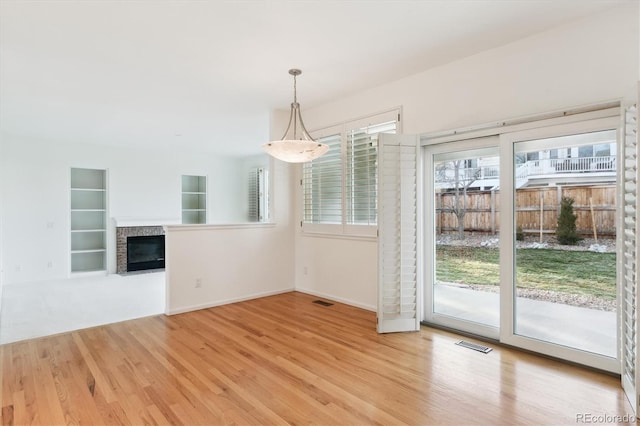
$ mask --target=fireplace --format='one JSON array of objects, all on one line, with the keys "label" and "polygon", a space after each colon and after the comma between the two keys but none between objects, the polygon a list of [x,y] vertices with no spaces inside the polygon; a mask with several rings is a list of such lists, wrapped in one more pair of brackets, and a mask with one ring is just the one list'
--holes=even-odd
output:
[{"label": "fireplace", "polygon": [[152,235],[150,236],[131,236],[127,237],[127,272],[135,271],[165,268],[165,244],[164,235]]},{"label": "fireplace", "polygon": [[[118,226],[119,223],[125,223],[129,225],[130,222],[125,222],[121,220],[116,227],[116,272],[119,274],[125,274],[128,272],[136,270],[142,270],[142,268],[134,269],[129,268],[128,241],[130,238],[141,237],[164,237],[164,230],[162,226],[148,226],[144,224],[140,226],[133,222],[131,226]],[[156,260],[160,258],[164,258],[164,239],[162,245],[162,255],[157,254],[154,258],[146,261]],[[150,240],[143,240],[139,240],[144,243],[147,247]],[[154,266],[150,269],[157,269],[165,267],[163,266]],[[136,265],[143,267],[145,265]]]}]

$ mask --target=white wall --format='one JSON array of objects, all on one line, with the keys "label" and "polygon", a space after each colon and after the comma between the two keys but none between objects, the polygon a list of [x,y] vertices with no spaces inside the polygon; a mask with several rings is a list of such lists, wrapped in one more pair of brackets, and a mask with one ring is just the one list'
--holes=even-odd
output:
[{"label": "white wall", "polygon": [[167,300],[165,313],[173,314],[281,293],[293,290],[292,244],[290,231],[287,227],[259,224],[236,225],[166,226],[166,248]]},{"label": "white wall", "polygon": [[[622,7],[582,20],[382,86],[304,112],[306,123],[313,129],[368,115],[400,105],[403,110],[402,133],[415,134],[453,129],[620,98],[625,103],[636,102],[639,70],[638,25],[638,2],[631,2]],[[374,308],[376,304],[377,243],[330,238],[307,237],[298,231],[296,238],[296,289]],[[296,206],[301,206],[299,190]]]},{"label": "white wall", "polygon": [[[77,145],[28,140],[22,138],[3,136],[0,163],[3,208],[0,221],[3,232],[0,248],[4,270],[4,284],[64,278],[69,277],[70,214],[69,175],[71,167],[108,169],[108,217],[153,218],[181,218],[181,174],[209,175],[209,221],[221,223],[237,222],[233,217],[238,215],[235,204],[225,201],[233,198],[238,191],[233,185],[234,179],[230,177],[242,160],[208,155],[158,150],[148,152],[130,148],[93,145]],[[115,271],[114,224],[109,220],[108,266],[111,272]]]},{"label": "white wall", "polygon": [[[273,162],[271,173],[273,181],[273,224],[248,224],[221,226],[195,225],[191,226],[166,226],[166,242],[167,300],[165,313],[172,314],[294,290],[294,235],[290,204],[292,188],[291,166],[281,162]],[[200,280],[200,286],[196,286],[196,280]]]},{"label": "white wall", "polygon": [[[0,316],[2,311],[2,296],[4,280],[3,255],[3,249],[1,243],[3,239],[3,222],[1,219],[3,216],[3,207],[4,203],[3,192],[3,176],[0,172]],[[3,158],[4,154],[2,146],[2,143],[0,143],[0,159]],[[0,171],[2,170],[2,166],[0,163]]]},{"label": "white wall", "polygon": [[375,239],[368,238],[354,239],[338,239],[334,237],[312,236],[303,236],[299,231],[296,242],[296,290],[370,310],[376,310],[377,302],[377,244]]}]

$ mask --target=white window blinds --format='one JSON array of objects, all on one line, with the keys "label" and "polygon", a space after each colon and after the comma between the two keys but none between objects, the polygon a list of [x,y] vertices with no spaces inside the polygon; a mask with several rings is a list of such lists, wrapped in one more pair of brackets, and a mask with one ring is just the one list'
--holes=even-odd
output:
[{"label": "white window blinds", "polygon": [[304,165],[302,182],[303,198],[303,230],[310,232],[322,232],[357,235],[375,235],[377,225],[378,147],[378,137],[380,133],[396,133],[399,113],[395,110],[390,112],[347,123],[325,130],[321,136],[314,135],[316,139],[331,146],[329,152],[322,157]]},{"label": "white window blinds", "polygon": [[305,163],[303,167],[303,177],[302,181],[304,198],[304,222],[312,224],[341,224],[342,220],[342,168],[341,135],[340,133],[318,138],[315,140],[329,145],[329,151],[321,157],[311,162]]}]

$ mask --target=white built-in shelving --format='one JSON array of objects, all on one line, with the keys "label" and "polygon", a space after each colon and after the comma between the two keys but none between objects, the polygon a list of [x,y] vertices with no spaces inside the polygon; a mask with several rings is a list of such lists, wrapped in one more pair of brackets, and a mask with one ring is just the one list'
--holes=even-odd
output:
[{"label": "white built-in shelving", "polygon": [[207,188],[206,176],[182,175],[182,224],[205,224],[207,221],[207,211],[206,207],[207,203]]},{"label": "white built-in shelving", "polygon": [[70,183],[71,245],[71,272],[83,272],[104,271],[106,267],[106,216],[107,198],[106,171],[97,169],[72,168]]}]

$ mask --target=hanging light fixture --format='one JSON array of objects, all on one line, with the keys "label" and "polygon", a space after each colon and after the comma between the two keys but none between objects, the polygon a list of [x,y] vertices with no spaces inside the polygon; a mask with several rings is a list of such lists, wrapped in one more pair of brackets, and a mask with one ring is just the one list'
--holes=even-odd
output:
[{"label": "hanging light fixture", "polygon": [[297,69],[290,69],[289,74],[293,76],[294,82],[294,99],[291,108],[289,122],[286,130],[281,140],[269,142],[263,145],[263,149],[270,155],[285,162],[298,163],[310,161],[319,157],[326,153],[329,149],[328,145],[315,141],[309,134],[305,127],[301,117],[300,106],[297,101],[296,84],[296,77],[301,74],[301,70]]}]

